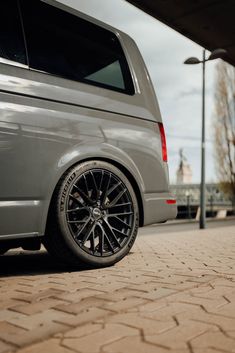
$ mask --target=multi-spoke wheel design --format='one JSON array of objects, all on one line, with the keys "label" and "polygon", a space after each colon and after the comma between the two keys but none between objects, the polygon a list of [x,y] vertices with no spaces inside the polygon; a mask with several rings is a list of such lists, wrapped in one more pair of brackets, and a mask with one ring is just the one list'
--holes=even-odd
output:
[{"label": "multi-spoke wheel design", "polygon": [[99,169],[92,169],[82,174],[71,187],[66,206],[67,222],[72,235],[76,242],[81,248],[95,256],[108,256],[115,253],[120,250],[130,236],[133,224],[133,216],[134,214],[131,197],[125,185],[115,174],[110,171]]},{"label": "multi-spoke wheel design", "polygon": [[101,266],[112,264],[118,261],[128,253],[134,242],[137,233],[138,225],[138,208],[135,194],[128,180],[123,173],[115,167],[105,162],[91,161],[76,167],[67,174],[59,187],[57,200],[58,220],[57,227],[58,239],[51,245],[51,239],[56,239],[56,235],[48,237],[46,246],[50,252],[52,245],[55,250],[62,239],[63,245],[60,245],[60,254],[66,255],[66,258],[74,263],[79,260],[84,261],[92,265]]}]

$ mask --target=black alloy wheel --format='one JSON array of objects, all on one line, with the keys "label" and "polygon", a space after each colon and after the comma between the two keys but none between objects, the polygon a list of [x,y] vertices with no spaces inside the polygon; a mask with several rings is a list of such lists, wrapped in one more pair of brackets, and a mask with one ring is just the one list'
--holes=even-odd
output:
[{"label": "black alloy wheel", "polygon": [[[134,242],[138,228],[138,206],[134,191],[130,183],[124,174],[120,170],[108,163],[99,161],[90,161],[77,166],[69,171],[61,181],[59,185],[56,198],[57,208],[57,222],[56,233],[52,230],[47,238],[46,246],[51,253],[59,247],[59,251],[56,251],[56,255],[65,260],[76,264],[82,261],[94,266],[105,266],[110,265],[118,261],[128,253]],[[53,245],[49,245],[52,239],[56,239]]]}]

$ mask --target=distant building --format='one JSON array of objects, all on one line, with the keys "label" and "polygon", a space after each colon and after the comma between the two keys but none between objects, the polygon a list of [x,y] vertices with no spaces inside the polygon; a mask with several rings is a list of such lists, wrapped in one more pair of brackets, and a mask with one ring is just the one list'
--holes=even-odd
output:
[{"label": "distant building", "polygon": [[183,149],[180,149],[179,153],[180,157],[180,162],[179,167],[177,171],[177,185],[188,184],[192,183],[192,172],[190,164],[188,163],[186,158],[183,154]]}]

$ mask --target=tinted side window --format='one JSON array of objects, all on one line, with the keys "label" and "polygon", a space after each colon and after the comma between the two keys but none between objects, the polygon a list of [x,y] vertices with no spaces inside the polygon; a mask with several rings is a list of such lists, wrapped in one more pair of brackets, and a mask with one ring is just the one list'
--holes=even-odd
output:
[{"label": "tinted side window", "polygon": [[0,2],[0,12],[1,16],[0,25],[0,57],[10,60],[18,62],[26,65],[26,57],[22,29],[18,7],[18,0],[5,0]]},{"label": "tinted side window", "polygon": [[120,44],[117,38],[113,33],[91,23],[38,0],[30,0],[32,1],[21,0],[21,4],[27,43],[30,67],[42,71],[70,79],[104,87],[131,94],[134,93],[132,81],[128,66]]}]

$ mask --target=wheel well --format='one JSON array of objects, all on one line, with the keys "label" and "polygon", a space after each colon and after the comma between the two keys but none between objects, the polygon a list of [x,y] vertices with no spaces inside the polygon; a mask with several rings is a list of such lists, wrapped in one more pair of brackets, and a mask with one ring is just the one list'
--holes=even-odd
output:
[{"label": "wheel well", "polygon": [[[143,228],[144,222],[144,216],[143,203],[139,187],[134,177],[133,176],[124,166],[117,162],[107,158],[89,158],[80,161],[71,166],[69,169],[78,164],[91,160],[98,160],[107,162],[115,166],[122,171],[125,176],[127,177],[133,188],[137,199],[139,211],[139,226]],[[53,204],[53,202],[56,186],[55,188],[52,195],[52,196],[48,212],[47,222],[47,226],[50,218],[50,214],[51,208]]]}]

